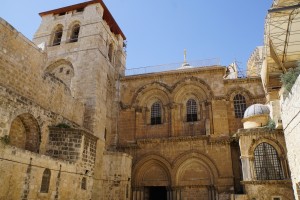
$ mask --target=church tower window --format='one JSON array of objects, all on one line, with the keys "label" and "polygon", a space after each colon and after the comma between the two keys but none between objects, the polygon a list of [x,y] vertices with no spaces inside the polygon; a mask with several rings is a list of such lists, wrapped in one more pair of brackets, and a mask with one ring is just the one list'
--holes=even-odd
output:
[{"label": "church tower window", "polygon": [[52,45],[54,46],[59,45],[60,45],[63,33],[63,26],[61,25],[59,25],[54,32],[53,41]]},{"label": "church tower window", "polygon": [[77,24],[73,26],[71,30],[72,31],[71,34],[70,38],[70,42],[77,42],[78,40],[80,30],[80,26],[81,25]]}]

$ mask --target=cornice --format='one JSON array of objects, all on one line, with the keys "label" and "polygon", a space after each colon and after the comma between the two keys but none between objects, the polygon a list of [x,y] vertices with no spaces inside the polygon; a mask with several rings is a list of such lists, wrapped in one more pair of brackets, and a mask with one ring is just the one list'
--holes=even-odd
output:
[{"label": "cornice", "polygon": [[260,128],[243,129],[238,129],[237,136],[237,137],[249,135],[261,135],[266,136],[267,134],[267,136],[271,134],[279,134],[283,135],[283,131],[282,129],[278,129],[272,130],[267,127],[258,127]]},{"label": "cornice", "polygon": [[293,182],[289,179],[285,179],[287,180],[259,180],[245,181],[241,181],[241,184],[244,185],[284,185],[289,188],[292,183]]},{"label": "cornice", "polygon": [[261,81],[262,81],[260,77],[248,77],[250,78],[245,78],[229,79],[224,79],[224,84],[228,84],[245,83],[257,82],[261,83]]},{"label": "cornice", "polygon": [[196,68],[180,70],[174,70],[159,72],[149,73],[134,75],[125,76],[120,79],[122,83],[123,82],[141,79],[151,79],[164,76],[165,77],[170,77],[180,75],[187,75],[203,73],[207,73],[216,72],[224,74],[225,67],[224,66],[220,66],[214,65],[215,66],[196,67]]}]

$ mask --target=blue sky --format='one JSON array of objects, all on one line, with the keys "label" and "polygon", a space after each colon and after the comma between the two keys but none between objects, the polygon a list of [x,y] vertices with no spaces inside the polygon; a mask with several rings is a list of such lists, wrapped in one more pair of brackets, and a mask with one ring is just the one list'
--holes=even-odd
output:
[{"label": "blue sky", "polygon": [[[192,61],[213,58],[219,58],[222,65],[227,65],[236,60],[240,62],[240,67],[245,67],[248,59],[255,47],[263,44],[264,23],[266,14],[272,3],[272,0],[230,0],[226,1],[222,0],[162,0],[103,0],[123,31],[127,38],[127,68],[139,67],[180,62],[183,60],[183,50],[187,48],[187,59]],[[83,0],[24,0],[8,1],[1,2],[0,12],[0,16],[10,23],[19,31],[31,40],[41,20],[37,13],[83,2]]]}]

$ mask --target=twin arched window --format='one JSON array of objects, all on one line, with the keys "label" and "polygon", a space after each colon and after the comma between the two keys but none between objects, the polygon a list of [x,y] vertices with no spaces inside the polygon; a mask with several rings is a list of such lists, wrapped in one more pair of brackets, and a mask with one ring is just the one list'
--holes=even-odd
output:
[{"label": "twin arched window", "polygon": [[186,108],[187,114],[186,112],[187,122],[189,122],[197,121],[197,104],[195,100],[193,99],[189,99],[186,104]]},{"label": "twin arched window", "polygon": [[[62,25],[58,25],[55,30],[53,34],[53,40],[52,45],[55,46],[60,45],[61,43],[62,38],[63,34],[63,27]],[[78,40],[80,29],[80,25],[78,24],[76,24],[72,26],[71,29],[69,42],[77,42]]]},{"label": "twin arched window", "polygon": [[235,95],[233,100],[234,104],[235,118],[243,118],[244,113],[246,109],[246,101],[244,96],[240,94],[236,94],[238,95]]},{"label": "twin arched window", "polygon": [[161,106],[159,102],[154,102],[156,103],[152,104],[151,109],[151,125],[161,124],[161,114],[162,114],[161,110]]},{"label": "twin arched window", "polygon": [[284,178],[283,173],[283,172],[277,152],[275,148],[271,145],[267,143],[261,143],[255,148],[254,153],[254,164],[256,175],[257,180],[280,180]]},{"label": "twin arched window", "polygon": [[40,192],[43,193],[48,193],[50,182],[51,177],[51,173],[50,168],[49,170],[48,168],[44,170],[42,178],[41,187]]},{"label": "twin arched window", "polygon": [[[193,99],[189,99],[186,104],[186,116],[187,122],[190,122],[197,121],[197,110],[198,110],[196,101]],[[162,113],[161,109],[161,105],[159,102],[155,102],[151,107],[151,125],[161,124],[162,123],[162,119],[161,117]]]}]

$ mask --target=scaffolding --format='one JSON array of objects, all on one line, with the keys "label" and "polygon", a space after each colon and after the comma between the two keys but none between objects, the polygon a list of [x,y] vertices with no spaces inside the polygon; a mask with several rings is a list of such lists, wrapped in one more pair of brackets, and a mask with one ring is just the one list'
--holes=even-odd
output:
[{"label": "scaffolding", "polygon": [[266,92],[278,90],[281,86],[280,75],[285,72],[290,68],[296,67],[296,63],[300,58],[300,0],[275,0],[273,4],[269,10],[267,15],[265,24],[264,45],[264,51],[263,55],[265,59],[262,66],[261,75],[262,81]]},{"label": "scaffolding", "polygon": [[278,0],[273,3],[272,7],[268,10],[268,14],[266,19],[265,30],[265,50],[268,68],[269,73],[278,71],[285,72],[289,68],[294,66],[296,60],[297,62],[300,58],[300,0]]}]

